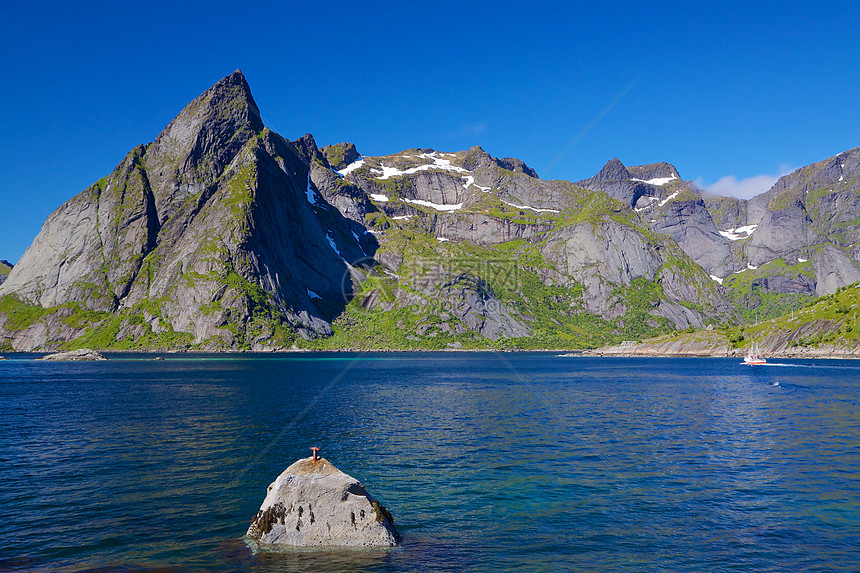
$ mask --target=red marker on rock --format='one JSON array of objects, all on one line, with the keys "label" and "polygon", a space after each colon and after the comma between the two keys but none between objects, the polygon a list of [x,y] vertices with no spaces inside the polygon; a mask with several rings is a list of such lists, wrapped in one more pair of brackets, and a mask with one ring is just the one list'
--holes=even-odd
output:
[{"label": "red marker on rock", "polygon": [[310,448],[313,453],[313,460],[315,463],[318,459],[318,451],[321,449],[318,447],[310,447]]}]

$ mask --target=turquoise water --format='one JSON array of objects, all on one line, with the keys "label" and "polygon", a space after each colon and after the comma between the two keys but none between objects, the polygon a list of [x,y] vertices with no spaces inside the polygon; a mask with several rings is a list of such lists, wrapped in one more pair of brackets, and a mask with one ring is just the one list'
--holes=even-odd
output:
[{"label": "turquoise water", "polygon": [[[856,571],[860,555],[860,361],[791,361],[759,368],[742,367],[736,359],[640,359],[560,358],[551,354],[419,353],[188,357],[169,355],[159,362],[121,354],[101,363],[42,363],[17,357],[0,365],[0,571],[544,571],[567,570],[662,571]],[[255,552],[241,539],[272,481],[290,462],[308,455],[311,444],[342,470],[360,479],[393,513],[404,544],[391,551],[324,551]]]}]

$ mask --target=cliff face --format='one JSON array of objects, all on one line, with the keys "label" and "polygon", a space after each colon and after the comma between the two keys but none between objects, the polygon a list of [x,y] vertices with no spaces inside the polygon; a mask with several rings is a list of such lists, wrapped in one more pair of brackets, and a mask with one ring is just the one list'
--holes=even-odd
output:
[{"label": "cliff face", "polygon": [[832,294],[839,288],[860,280],[860,226],[857,221],[860,210],[860,147],[800,169],[779,179],[769,191],[747,201],[705,195],[705,203],[722,234],[730,241],[735,264],[734,273],[718,274],[729,295],[738,306],[750,308],[749,315],[789,310],[805,303],[812,297]]},{"label": "cliff face", "polygon": [[283,349],[295,346],[316,348],[581,347],[660,334],[672,329],[739,320],[738,312],[795,304],[795,299],[766,299],[768,293],[827,293],[858,279],[858,149],[784,177],[770,192],[749,202],[704,196],[667,163],[627,167],[614,158],[596,176],[578,183],[539,179],[531,167],[513,158],[494,158],[478,147],[452,154],[417,148],[386,156],[364,158],[350,142],[319,148],[310,134],[291,142],[265,128],[244,76],[237,70],[187,105],[152,143],[134,148],[112,172],[56,209],[0,289],[0,349],[33,350],[86,345],[99,348]]},{"label": "cliff face", "polygon": [[643,224],[658,233],[672,237],[686,255],[711,275],[722,277],[735,270],[736,263],[728,240],[721,235],[703,199],[692,184],[682,180],[675,166],[665,163],[626,167],[616,158],[606,164],[597,175],[578,184],[593,190],[602,190],[632,206]]},{"label": "cliff face", "polygon": [[691,183],[682,181],[675,167],[665,163],[631,167],[624,167],[618,159],[612,159],[596,176],[579,183],[592,189],[601,189],[632,205],[643,223],[656,232],[672,237],[683,251],[721,285],[731,304],[748,318],[777,314],[806,303],[810,297],[829,294],[860,279],[860,227],[857,216],[860,211],[860,152],[858,148],[803,168],[779,179],[772,189],[750,200],[712,196],[697,189]]}]

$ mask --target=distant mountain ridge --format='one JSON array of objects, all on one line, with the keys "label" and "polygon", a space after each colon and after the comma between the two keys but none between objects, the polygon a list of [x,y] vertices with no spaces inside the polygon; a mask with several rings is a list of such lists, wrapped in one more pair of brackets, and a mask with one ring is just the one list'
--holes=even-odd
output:
[{"label": "distant mountain ridge", "polygon": [[187,105],[152,143],[134,148],[114,171],[58,208],[0,287],[0,350],[49,350],[80,346],[125,349],[281,350],[295,348],[581,348],[658,335],[675,329],[737,323],[750,312],[778,313],[860,279],[858,236],[858,150],[854,149],[781,178],[770,191],[749,201],[713,197],[698,190],[668,162],[628,167],[613,158],[593,177],[576,183],[542,179],[518,158],[494,158],[478,147],[450,154],[421,148],[381,157],[363,157],[352,142],[318,147],[310,133],[291,142],[265,127],[244,76],[237,70]]},{"label": "distant mountain ridge", "polygon": [[5,260],[0,260],[0,284],[4,283],[8,276],[13,266],[12,264]]}]

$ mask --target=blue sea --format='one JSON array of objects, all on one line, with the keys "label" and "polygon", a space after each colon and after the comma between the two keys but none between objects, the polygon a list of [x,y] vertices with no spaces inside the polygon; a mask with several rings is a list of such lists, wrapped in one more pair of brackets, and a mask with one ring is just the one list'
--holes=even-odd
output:
[{"label": "blue sea", "polygon": [[[186,355],[110,355],[110,362],[44,363],[20,354],[0,363],[0,571],[102,572],[358,571],[858,571],[860,557],[860,362],[832,360],[787,360],[762,367],[743,367],[737,359],[695,358],[662,359],[561,357],[550,353],[382,353]],[[310,455],[309,446],[364,484],[393,514],[404,543],[393,550],[312,550],[258,551],[242,538],[274,478],[296,459]]]}]

